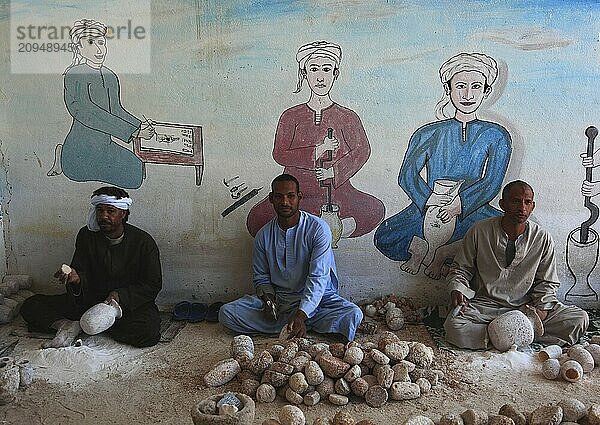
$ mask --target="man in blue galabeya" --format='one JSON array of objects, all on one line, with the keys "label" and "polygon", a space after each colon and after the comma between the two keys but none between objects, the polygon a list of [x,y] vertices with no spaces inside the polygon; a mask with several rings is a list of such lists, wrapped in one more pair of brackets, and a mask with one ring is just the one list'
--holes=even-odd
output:
[{"label": "man in blue galabeya", "polygon": [[352,342],[363,316],[359,307],[338,295],[339,283],[331,244],[332,236],[328,224],[318,217],[299,209],[299,205],[303,196],[296,178],[288,174],[281,174],[272,181],[269,199],[277,215],[256,233],[252,258],[253,282],[256,295],[248,295],[222,306],[219,313],[219,322],[236,333],[251,334],[263,333],[268,334],[279,333],[287,325],[290,338],[306,336],[307,330],[313,330],[317,332],[339,334]]}]

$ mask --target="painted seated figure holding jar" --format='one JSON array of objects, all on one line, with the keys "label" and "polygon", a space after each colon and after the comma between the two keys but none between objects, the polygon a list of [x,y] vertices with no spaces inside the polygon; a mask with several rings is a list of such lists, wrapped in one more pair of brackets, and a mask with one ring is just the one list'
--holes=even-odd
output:
[{"label": "painted seated figure holding jar", "polygon": [[[490,203],[500,191],[512,152],[510,135],[504,127],[496,123],[478,119],[477,111],[492,91],[492,87],[498,76],[498,68],[495,59],[480,53],[460,53],[443,63],[438,73],[445,93],[435,109],[438,121],[427,124],[415,131],[411,137],[399,174],[398,183],[413,202],[403,210],[384,221],[377,229],[374,239],[375,245],[387,258],[402,262],[400,269],[411,274],[417,274],[423,265],[425,274],[434,279],[442,278],[444,263],[453,257],[465,233],[476,221],[502,215]],[[454,110],[452,116],[448,115],[446,109]]]}]

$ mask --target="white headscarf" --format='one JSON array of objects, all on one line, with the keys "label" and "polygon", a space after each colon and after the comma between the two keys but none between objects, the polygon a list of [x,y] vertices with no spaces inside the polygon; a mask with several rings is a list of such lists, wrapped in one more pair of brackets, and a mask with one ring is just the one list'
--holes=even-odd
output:
[{"label": "white headscarf", "polygon": [[296,93],[300,91],[302,86],[302,82],[305,77],[303,70],[305,69],[306,63],[311,57],[326,57],[335,62],[335,68],[339,68],[342,56],[341,47],[337,44],[325,41],[314,41],[314,42],[303,45],[299,48],[296,55],[296,59],[298,63],[298,81]]},{"label": "white headscarf", "polygon": [[[439,71],[440,79],[443,85],[447,85],[455,74],[464,71],[476,71],[481,73],[484,77],[488,86],[492,86],[498,75],[498,69],[496,61],[491,57],[481,53],[461,53],[452,57],[442,64]],[[436,106],[436,117],[439,119],[447,118],[443,111],[444,107],[450,103],[449,95],[445,94]]]},{"label": "white headscarf", "polygon": [[101,194],[102,195],[94,195],[91,199],[91,204],[88,215],[87,228],[91,231],[96,232],[100,230],[96,217],[96,206],[100,204],[110,205],[114,207],[118,208],[122,210],[129,210],[129,208],[132,204],[132,199],[128,197],[120,198],[113,196]]}]

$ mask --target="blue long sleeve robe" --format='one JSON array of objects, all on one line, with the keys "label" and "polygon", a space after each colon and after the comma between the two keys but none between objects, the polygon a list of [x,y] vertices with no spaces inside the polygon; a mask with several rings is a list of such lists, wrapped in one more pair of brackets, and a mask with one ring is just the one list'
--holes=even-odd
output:
[{"label": "blue long sleeve robe", "polygon": [[[423,219],[426,209],[425,203],[433,191],[434,182],[439,179],[464,180],[459,192],[462,208],[450,242],[461,239],[473,223],[482,219],[501,215],[501,212],[489,204],[500,191],[512,151],[510,135],[505,128],[495,123],[478,120],[467,122],[464,135],[462,123],[454,118],[428,124],[418,129],[412,136],[399,173],[398,183],[413,202],[399,213],[385,220],[377,229],[374,239],[376,247],[388,258],[401,261],[410,259],[408,249],[413,236],[423,237]],[[421,172],[425,167],[427,171],[426,180],[421,176]]]},{"label": "blue long sleeve robe", "polygon": [[[331,232],[326,222],[311,214],[301,210],[299,224],[286,230],[280,228],[275,217],[260,229],[256,236],[253,254],[253,282],[258,296],[248,295],[221,307],[219,319],[222,324],[239,333],[278,333],[296,312],[300,308],[308,317],[305,323],[307,328],[323,333],[340,333],[352,341],[363,314],[357,306],[338,295],[338,278],[331,243]],[[278,320],[273,322],[266,321],[263,316],[261,295],[266,293],[274,295],[278,306]]]}]

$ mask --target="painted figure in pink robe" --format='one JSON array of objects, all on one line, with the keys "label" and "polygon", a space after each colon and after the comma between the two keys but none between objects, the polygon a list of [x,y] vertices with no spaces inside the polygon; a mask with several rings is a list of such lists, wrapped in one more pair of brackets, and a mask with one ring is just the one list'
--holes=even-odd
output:
[{"label": "painted figure in pink robe", "polygon": [[[299,181],[304,194],[303,209],[318,216],[325,205],[338,205],[342,228],[342,237],[357,237],[372,231],[383,219],[385,212],[384,204],[378,199],[353,187],[350,180],[366,162],[370,155],[370,145],[361,121],[355,112],[332,101],[330,91],[339,74],[339,69],[342,53],[338,45],[323,41],[318,41],[301,46],[296,56],[298,64],[298,81],[296,94],[302,89],[303,81],[307,80],[311,93],[309,101],[287,109],[281,116],[276,130],[273,157],[277,163],[285,167],[283,172],[295,176]],[[275,215],[267,197],[250,209],[247,219],[247,228],[252,236]]]}]

